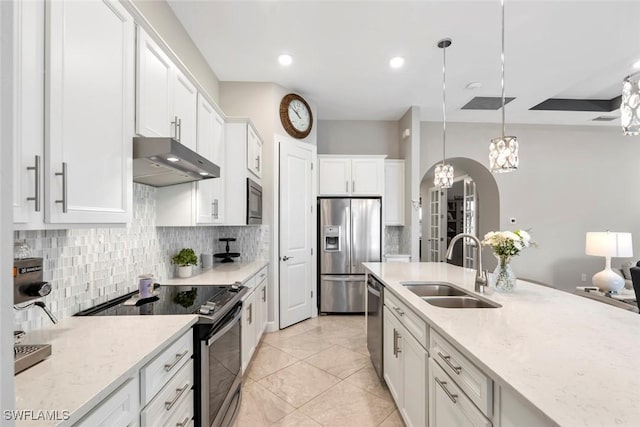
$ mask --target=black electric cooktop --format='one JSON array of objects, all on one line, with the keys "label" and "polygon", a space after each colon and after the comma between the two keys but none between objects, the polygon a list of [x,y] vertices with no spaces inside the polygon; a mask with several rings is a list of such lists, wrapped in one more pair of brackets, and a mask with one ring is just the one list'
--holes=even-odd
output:
[{"label": "black electric cooktop", "polygon": [[212,316],[231,302],[239,301],[241,297],[246,291],[245,286],[164,286],[155,284],[152,297],[138,300],[138,291],[133,292],[79,312],[74,316],[90,316],[101,315],[105,316],[124,315],[160,315],[199,314]]}]

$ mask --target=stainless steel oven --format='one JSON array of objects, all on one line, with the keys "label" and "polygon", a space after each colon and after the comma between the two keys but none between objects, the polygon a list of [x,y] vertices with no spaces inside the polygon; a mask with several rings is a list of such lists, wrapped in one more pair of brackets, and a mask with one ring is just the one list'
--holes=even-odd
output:
[{"label": "stainless steel oven", "polygon": [[247,210],[246,216],[247,218],[247,224],[262,224],[262,187],[257,183],[249,178],[247,178],[247,204],[246,202]]},{"label": "stainless steel oven", "polygon": [[242,302],[238,302],[227,314],[214,324],[197,324],[194,332],[195,348],[196,370],[196,377],[201,380],[196,389],[196,419],[202,427],[229,427],[235,418],[241,402],[241,345],[240,322],[242,310]]}]

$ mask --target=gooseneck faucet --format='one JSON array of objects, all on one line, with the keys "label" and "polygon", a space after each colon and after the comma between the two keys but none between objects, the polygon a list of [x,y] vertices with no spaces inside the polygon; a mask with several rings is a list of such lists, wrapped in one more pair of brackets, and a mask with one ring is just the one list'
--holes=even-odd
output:
[{"label": "gooseneck faucet", "polygon": [[475,281],[475,291],[480,293],[484,293],[487,286],[488,286],[487,279],[487,273],[482,267],[481,241],[474,235],[465,233],[460,233],[453,237],[449,244],[446,254],[447,259],[451,260],[453,254],[453,250],[455,243],[459,240],[463,238],[468,238],[473,239],[477,247],[477,265]]}]

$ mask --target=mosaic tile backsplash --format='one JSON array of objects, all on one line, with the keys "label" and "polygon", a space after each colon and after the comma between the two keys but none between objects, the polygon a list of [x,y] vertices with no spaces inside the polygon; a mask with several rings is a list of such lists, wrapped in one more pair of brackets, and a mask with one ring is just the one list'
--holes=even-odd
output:
[{"label": "mosaic tile backsplash", "polygon": [[[217,240],[222,237],[235,237],[238,241],[230,243],[230,251],[242,253],[239,262],[268,258],[270,235],[268,226],[172,227],[155,227],[155,188],[134,183],[134,209],[132,222],[125,227],[52,230],[16,231],[13,236],[17,240],[25,240],[31,249],[31,256],[43,258],[43,280],[50,282],[52,286],[52,293],[42,299],[59,319],[68,317],[80,311],[137,289],[137,275],[151,273],[159,280],[173,277],[175,266],[171,264],[171,256],[184,247],[190,247],[198,254],[224,252],[225,243]],[[15,310],[15,328],[26,332],[50,325],[50,320],[40,308],[31,307],[24,310]]]},{"label": "mosaic tile backsplash", "polygon": [[410,254],[410,227],[404,226],[384,226],[385,240],[385,245],[383,254]]}]

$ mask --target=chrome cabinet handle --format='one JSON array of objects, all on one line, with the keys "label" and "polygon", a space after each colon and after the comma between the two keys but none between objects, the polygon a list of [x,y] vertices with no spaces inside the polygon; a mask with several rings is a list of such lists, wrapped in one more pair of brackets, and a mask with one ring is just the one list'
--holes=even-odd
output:
[{"label": "chrome cabinet handle", "polygon": [[293,257],[285,256],[281,259],[284,261],[288,261],[290,259],[295,258]]},{"label": "chrome cabinet handle", "polygon": [[260,160],[259,156],[256,156],[255,161],[255,166],[256,170],[260,171]]},{"label": "chrome cabinet handle", "polygon": [[454,404],[457,403],[458,394],[453,394],[448,390],[446,386],[447,382],[445,381],[441,381],[436,377],[434,377],[435,381],[437,382]]},{"label": "chrome cabinet handle", "polygon": [[398,358],[398,354],[401,353],[401,350],[399,346],[399,341],[401,338],[401,336],[394,327],[394,344],[393,342],[394,348],[394,355],[397,359]]},{"label": "chrome cabinet handle", "polygon": [[263,295],[262,301],[265,302],[266,302],[266,287],[263,287],[262,291]]},{"label": "chrome cabinet handle", "polygon": [[216,198],[212,204],[213,210],[213,215],[214,219],[218,219],[219,211],[219,202]]},{"label": "chrome cabinet handle", "polygon": [[188,424],[191,418],[188,415],[182,422],[178,423],[176,423],[176,427],[186,427]]},{"label": "chrome cabinet handle", "polygon": [[41,158],[39,155],[35,155],[35,166],[29,166],[26,168],[28,171],[33,170],[35,173],[35,193],[34,197],[27,197],[27,201],[35,201],[35,211],[40,213],[41,209],[41,192],[40,185],[41,163]]},{"label": "chrome cabinet handle", "polygon": [[355,192],[355,180],[352,180],[352,192],[356,193]]},{"label": "chrome cabinet handle", "polygon": [[173,134],[175,139],[178,140],[179,140],[178,135],[178,117],[176,116],[174,116],[174,121],[171,122],[171,124],[174,128],[174,132]]},{"label": "chrome cabinet handle", "polygon": [[165,407],[168,412],[175,404],[182,395],[189,387],[189,383],[187,383],[181,388],[177,388],[176,390],[176,394],[172,400],[170,401],[165,401]]},{"label": "chrome cabinet handle", "polygon": [[188,351],[189,350],[186,350],[181,353],[176,354],[176,356],[174,360],[170,363],[165,364],[164,367],[165,371],[168,372],[172,370],[175,366],[183,357],[187,355]]},{"label": "chrome cabinet handle", "polygon": [[252,324],[253,318],[253,304],[252,302],[249,306],[249,324]]},{"label": "chrome cabinet handle", "polygon": [[63,161],[62,166],[62,172],[55,172],[55,176],[62,176],[62,199],[58,200],[55,200],[55,203],[62,203],[62,212],[67,214],[67,163]]},{"label": "chrome cabinet handle", "polygon": [[440,352],[437,352],[438,356],[442,358],[446,363],[449,367],[455,371],[455,373],[459,375],[462,369],[463,368],[459,366],[455,366],[451,361],[449,355],[444,355]]},{"label": "chrome cabinet handle", "polygon": [[405,313],[398,307],[394,307],[394,310],[399,314],[397,315],[404,316]]},{"label": "chrome cabinet handle", "polygon": [[178,118],[177,121],[177,139],[180,143],[181,139],[181,118]]}]

